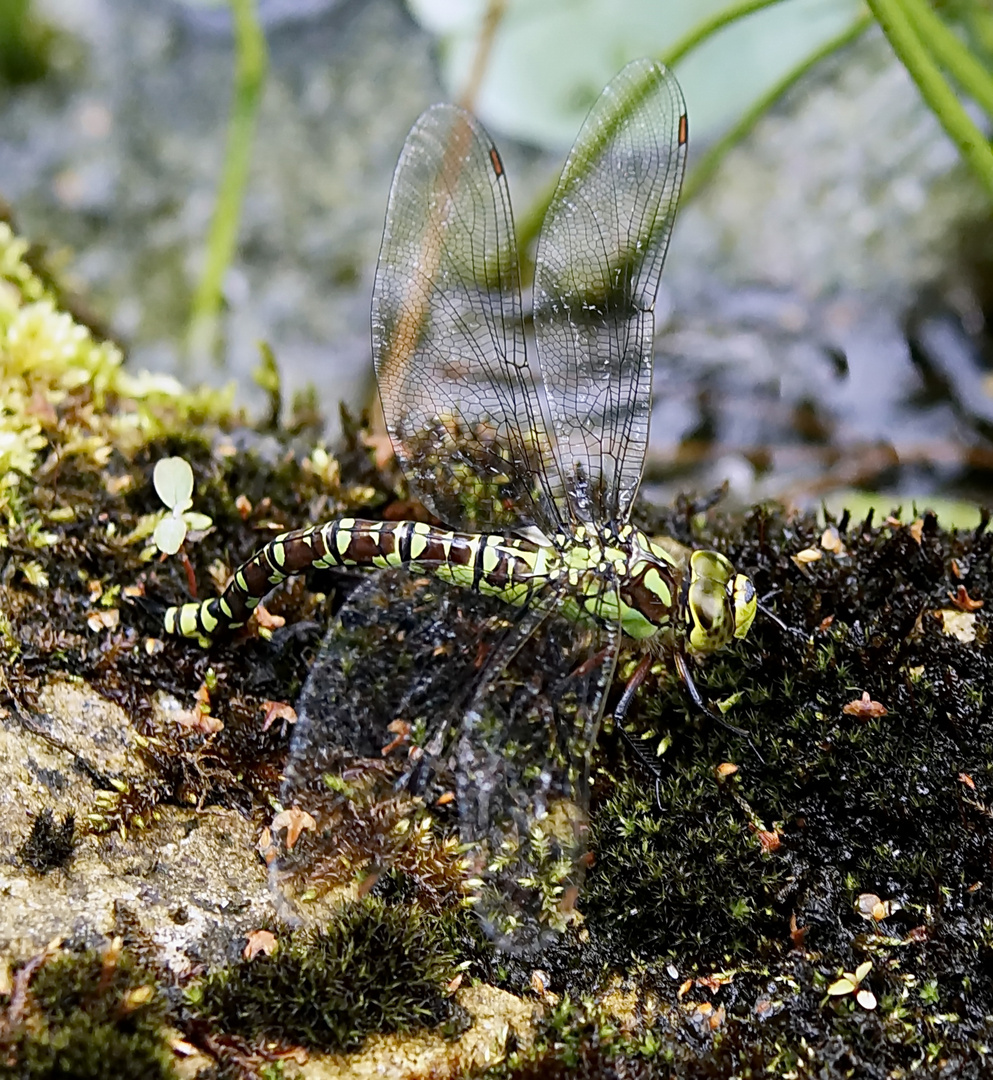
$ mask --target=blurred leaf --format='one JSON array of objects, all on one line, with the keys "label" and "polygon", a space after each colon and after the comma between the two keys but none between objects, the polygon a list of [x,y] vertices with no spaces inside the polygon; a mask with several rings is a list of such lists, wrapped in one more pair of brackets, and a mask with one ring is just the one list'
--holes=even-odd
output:
[{"label": "blurred leaf", "polygon": [[175,513],[180,513],[192,505],[193,475],[191,467],[183,458],[172,457],[157,461],[153,473],[153,482],[156,492],[165,505]]},{"label": "blurred leaf", "polygon": [[171,555],[177,553],[185,540],[187,529],[186,522],[180,517],[170,515],[166,516],[157,524],[153,536],[153,541],[161,552]]},{"label": "blurred leaf", "polygon": [[[769,0],[730,4],[725,0],[668,0],[661,18],[659,0],[582,0],[509,0],[497,30],[490,60],[476,99],[476,110],[483,122],[500,132],[550,148],[567,148],[600,90],[625,62],[643,56],[662,58],[712,20],[717,30],[703,36],[677,72],[687,100],[694,137],[710,138],[728,127],[795,64],[848,26],[863,10],[858,0]],[[442,75],[449,93],[457,99],[467,84],[483,26],[486,4],[440,0],[407,0],[415,17],[442,39]]]}]

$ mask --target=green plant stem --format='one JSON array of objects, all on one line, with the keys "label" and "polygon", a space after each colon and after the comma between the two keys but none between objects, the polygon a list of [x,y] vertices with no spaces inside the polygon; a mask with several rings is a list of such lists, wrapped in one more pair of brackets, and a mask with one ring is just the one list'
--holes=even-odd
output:
[{"label": "green plant stem", "polygon": [[993,200],[993,150],[973,123],[934,61],[912,23],[905,0],[867,0],[867,4],[881,27],[896,55],[913,79],[923,98]]},{"label": "green plant stem", "polygon": [[[686,202],[698,189],[704,178],[712,174],[720,160],[732,146],[749,132],[764,111],[776,102],[780,96],[816,62],[864,31],[871,20],[867,17],[852,26],[858,33],[847,31],[819,50],[767,93],[742,121],[705,155],[684,184],[681,202]],[[671,68],[687,54],[714,34],[762,9],[776,5],[783,0],[740,0],[711,17],[702,21],[660,59]],[[526,265],[530,248],[538,233],[555,189],[556,180],[531,205],[528,211],[518,219],[517,236],[523,271]],[[707,169],[706,174],[700,171],[705,164]]]},{"label": "green plant stem", "polygon": [[215,210],[208,237],[205,266],[192,303],[187,345],[191,355],[198,356],[212,351],[217,335],[218,316],[221,308],[223,279],[234,253],[239,227],[242,204],[251,158],[258,107],[265,81],[268,63],[266,41],[257,18],[256,0],[229,0],[234,25],[235,63],[233,104],[228,126],[224,165]]},{"label": "green plant stem", "polygon": [[672,67],[688,53],[712,35],[737,21],[765,8],[771,7],[783,2],[783,0],[740,0],[701,22],[682,38],[661,58],[666,67]]},{"label": "green plant stem", "polygon": [[993,81],[988,70],[976,56],[934,12],[929,5],[921,0],[903,0],[903,7],[919,39],[924,42],[935,59],[974,101],[993,119]]},{"label": "green plant stem", "polygon": [[0,84],[19,85],[43,78],[48,71],[53,35],[51,28],[38,17],[36,11],[38,5],[29,0],[0,0]]},{"label": "green plant stem", "polygon": [[729,151],[747,136],[758,121],[797,82],[826,57],[852,43],[872,25],[872,17],[867,15],[856,21],[847,29],[827,42],[792,69],[758,100],[753,104],[732,128],[707,151],[689,172],[683,185],[681,204],[687,204],[713,174]]}]

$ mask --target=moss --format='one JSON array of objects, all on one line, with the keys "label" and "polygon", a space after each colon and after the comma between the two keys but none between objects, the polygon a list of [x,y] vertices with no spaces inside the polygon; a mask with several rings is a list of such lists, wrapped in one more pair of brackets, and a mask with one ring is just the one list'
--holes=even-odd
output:
[{"label": "moss", "polygon": [[39,873],[46,873],[53,869],[66,867],[71,860],[75,844],[75,818],[73,814],[66,814],[61,823],[56,824],[51,810],[46,808],[34,820],[28,837],[17,851],[17,857],[24,863]]},{"label": "moss", "polygon": [[152,974],[127,953],[120,951],[119,943],[113,943],[105,950],[34,959],[14,981],[27,984],[27,995],[23,1001],[15,991],[6,1001],[0,1057],[0,1075],[35,1080],[58,1077],[62,1080],[101,1080],[106,1077],[164,1079],[176,1076],[165,1037],[168,1012],[166,1001]]},{"label": "moss", "polygon": [[445,988],[454,976],[457,956],[450,923],[423,915],[417,907],[389,907],[376,899],[367,899],[347,909],[323,930],[297,933],[270,956],[260,956],[209,976],[193,996],[195,1008],[225,1029],[251,1038],[268,1037],[294,1041],[311,1048],[340,1051],[355,1048],[372,1032],[406,1031],[416,1027],[458,1022],[458,1012]]},{"label": "moss", "polygon": [[58,288],[30,265],[27,242],[16,236],[6,222],[0,221],[0,408],[0,528],[5,519],[9,529],[20,525],[41,550],[54,542],[44,510],[56,521],[72,520],[76,507],[68,500],[43,508],[35,504],[35,488],[45,480],[53,458],[63,463],[67,458],[105,479],[105,469],[113,454],[134,455],[153,438],[200,423],[230,419],[231,390],[185,392],[173,378],[128,372],[123,365],[123,355],[114,343],[97,339],[88,327],[62,308]]},{"label": "moss", "polygon": [[112,1076],[121,1080],[145,1078],[152,1080],[176,1075],[159,1039],[151,1039],[142,1032],[130,1032],[120,1026],[97,1023],[84,1012],[77,1012],[54,1029],[47,1029],[40,1035],[25,1036],[14,1049],[17,1064],[9,1075],[29,1080],[47,1078],[65,1080],[99,1080]]},{"label": "moss", "polygon": [[584,906],[589,933],[598,935],[618,959],[631,954],[658,961],[667,957],[752,956],[764,938],[775,937],[783,925],[774,899],[786,884],[790,871],[785,861],[762,856],[746,814],[714,776],[714,758],[701,758],[681,771],[666,774],[658,786],[659,806],[655,802],[655,786],[635,774],[620,781],[595,816],[591,841],[598,863],[589,877]]},{"label": "moss", "polygon": [[[750,639],[697,671],[698,686],[709,702],[735,701],[726,718],[750,734],[752,742],[696,713],[674,676],[641,690],[631,717],[632,735],[647,734],[648,758],[660,747],[658,786],[614,732],[601,739],[591,838],[594,861],[581,902],[584,950],[561,948],[541,957],[555,987],[600,992],[612,974],[623,973],[653,1005],[641,1004],[638,1021],[665,1050],[656,1062],[625,1054],[623,1066],[599,1038],[583,1033],[577,1075],[616,1076],[764,1074],[803,1067],[802,1041],[837,1050],[823,1066],[824,1076],[880,1075],[931,1067],[941,1058],[956,1075],[982,1075],[993,997],[988,867],[993,856],[993,831],[986,793],[993,778],[993,718],[983,700],[993,659],[982,601],[993,595],[987,530],[941,531],[933,518],[835,523],[842,550],[814,517],[791,517],[763,508],[721,541],[739,566],[754,573],[760,594],[776,591],[775,609],[785,628],[760,614]],[[830,998],[826,988],[864,961],[872,963],[863,985],[877,1001],[868,1009],[852,993]],[[524,1059],[515,1075],[555,1075],[569,1058],[561,1048],[545,1048]],[[941,612],[976,613],[972,640],[961,640]],[[792,560],[805,550],[821,557]]]},{"label": "moss", "polygon": [[[196,467],[196,509],[209,509],[216,526],[207,538],[188,540],[205,592],[217,591],[207,569],[220,566],[222,575],[253,549],[272,523],[340,509],[328,499],[336,485],[337,463],[318,447],[287,452],[287,440],[246,436],[247,447],[236,453],[226,433],[241,418],[230,409],[230,392],[186,391],[173,379],[127,372],[120,350],[67,311],[58,283],[38,267],[27,243],[0,221],[0,557],[4,570],[0,657],[5,669],[0,699],[30,713],[37,685],[49,671],[79,676],[129,713],[143,737],[151,778],[101,777],[100,809],[81,827],[125,831],[150,821],[161,800],[204,805],[219,801],[247,809],[256,795],[269,796],[279,784],[273,754],[287,739],[260,729],[266,700],[293,700],[310,654],[301,645],[301,627],[290,628],[277,643],[229,644],[212,657],[217,677],[214,712],[225,730],[211,741],[154,730],[152,692],[158,689],[188,703],[204,679],[204,655],[183,642],[148,643],[141,654],[135,647],[138,632],[160,633],[160,625],[121,601],[148,590],[166,599],[188,599],[189,579],[181,556],[155,570],[150,538],[157,517],[164,512],[150,481],[155,461],[171,454],[183,455]],[[246,656],[255,652],[251,686],[241,680]],[[304,594],[300,583],[285,590],[290,598]],[[237,497],[250,496],[251,512]]]},{"label": "moss", "polygon": [[530,1080],[537,1077],[602,1080],[669,1080],[673,1077],[706,1080],[731,1077],[816,1076],[822,1080],[848,1080],[853,1076],[882,1080],[903,1075],[958,1076],[979,1080],[989,1074],[985,1045],[951,1028],[956,1017],[934,1018],[922,1030],[911,1021],[907,1002],[882,1001],[877,1011],[867,1011],[852,1001],[827,998],[824,979],[804,958],[794,954],[778,976],[755,984],[724,973],[720,990],[715,979],[688,980],[668,994],[640,988],[629,993],[620,1017],[604,1004],[563,1000],[548,1009],[531,1046],[510,1050],[505,1059],[491,1069],[478,1068],[469,1075],[490,1080]]}]

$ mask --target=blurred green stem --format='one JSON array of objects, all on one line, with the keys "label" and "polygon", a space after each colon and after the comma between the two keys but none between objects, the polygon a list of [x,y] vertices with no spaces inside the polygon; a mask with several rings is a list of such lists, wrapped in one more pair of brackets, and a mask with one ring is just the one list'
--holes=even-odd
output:
[{"label": "blurred green stem", "polygon": [[935,62],[913,24],[914,0],[867,0],[867,4],[881,26],[895,53],[915,82],[923,98],[989,194],[993,199],[993,150],[970,118]]},{"label": "blurred green stem", "polygon": [[[799,65],[765,95],[734,128],[712,148],[692,171],[684,184],[681,202],[685,204],[698,190],[704,179],[713,173],[722,157],[749,132],[763,113],[813,65],[863,32],[872,20],[866,16]],[[784,0],[740,0],[711,17],[702,21],[660,59],[671,68],[683,57],[714,34],[760,10],[777,5]],[[518,220],[517,236],[523,275],[528,275],[530,248],[536,238],[555,187],[553,182]]]},{"label": "blurred green stem", "polygon": [[235,59],[233,105],[228,127],[224,165],[215,210],[208,237],[204,269],[193,299],[187,341],[188,352],[196,358],[212,352],[216,342],[224,276],[233,256],[237,239],[243,198],[250,164],[258,108],[265,82],[268,60],[265,38],[257,18],[256,0],[229,0],[234,27]]},{"label": "blurred green stem", "polygon": [[680,201],[683,206],[690,201],[716,170],[727,153],[738,143],[743,140],[762,117],[790,88],[826,57],[852,43],[872,25],[872,16],[865,15],[840,34],[831,39],[790,71],[751,106],[733,127],[706,152],[689,172],[684,182]]},{"label": "blurred green stem", "polygon": [[928,3],[918,0],[903,0],[903,7],[919,38],[924,42],[935,59],[961,87],[984,111],[993,121],[993,77],[976,56],[934,12]]},{"label": "blurred green stem", "polygon": [[661,58],[667,67],[673,67],[680,59],[713,34],[739,20],[760,10],[782,3],[784,0],[740,0],[700,23],[680,40]]},{"label": "blurred green stem", "polygon": [[18,85],[42,78],[47,73],[49,60],[48,55],[53,36],[52,29],[38,18],[33,10],[32,0],[0,0],[0,84]]}]

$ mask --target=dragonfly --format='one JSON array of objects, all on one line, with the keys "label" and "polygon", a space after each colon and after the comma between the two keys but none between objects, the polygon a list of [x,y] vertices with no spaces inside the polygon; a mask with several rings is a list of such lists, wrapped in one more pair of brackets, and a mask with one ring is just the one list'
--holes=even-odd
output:
[{"label": "dragonfly", "polygon": [[517,249],[505,169],[494,143],[472,115],[453,104],[433,105],[417,120],[406,140],[393,178],[372,299],[373,355],[386,427],[411,492],[439,524],[342,518],[279,535],[243,564],[219,598],[169,608],[164,629],[203,641],[245,624],[262,598],[287,577],[314,568],[378,569],[347,601],[319,654],[303,693],[281,801],[285,813],[272,873],[279,895],[300,906],[315,896],[314,882],[343,883],[364,862],[368,881],[398,862],[432,813],[455,815],[473,904],[489,936],[515,953],[538,949],[578,918],[576,904],[586,867],[591,758],[622,646],[635,643],[644,654],[613,711],[619,724],[654,659],[669,658],[692,687],[686,659],[703,657],[747,635],[758,607],[754,583],[717,550],[676,551],[630,523],[647,451],[651,405],[655,298],[677,208],[687,146],[687,115],[676,77],[656,61],[629,63],[603,90],[578,134],[545,215],[536,250],[532,301],[533,351],[527,348]]}]

